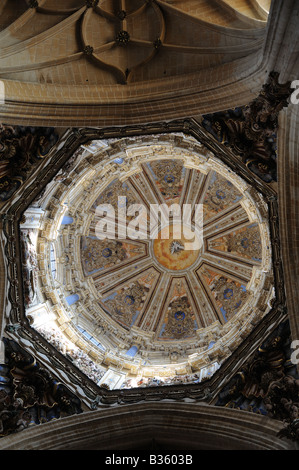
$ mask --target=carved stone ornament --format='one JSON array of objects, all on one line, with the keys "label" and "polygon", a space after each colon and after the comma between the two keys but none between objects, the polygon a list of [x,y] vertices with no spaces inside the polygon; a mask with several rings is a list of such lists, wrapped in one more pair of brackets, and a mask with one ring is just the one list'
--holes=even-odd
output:
[{"label": "carved stone ornament", "polygon": [[290,345],[291,341],[289,323],[286,321],[280,325],[260,347],[253,358],[236,374],[224,389],[220,392],[216,405],[239,409],[268,416],[274,419],[284,422],[285,426],[278,434],[281,437],[287,437],[295,440],[299,440],[299,429],[298,425],[299,409],[299,378],[296,366],[290,360],[290,356],[291,350]]},{"label": "carved stone ornament", "polygon": [[0,203],[9,200],[12,196],[20,187],[28,177],[36,168],[46,156],[52,147],[58,141],[58,136],[53,128],[28,128],[17,126],[11,126],[0,124]]},{"label": "carved stone ornament", "polygon": [[276,72],[271,72],[268,81],[264,86],[258,97],[245,107],[236,108],[223,112],[203,116],[202,124],[216,139],[232,150],[235,154],[240,156],[247,168],[264,181],[268,183],[277,181],[277,172],[276,163],[277,159],[276,146],[278,123],[278,114],[283,108],[288,106],[288,100],[292,92],[291,81],[284,84],[279,83],[279,74]]},{"label": "carved stone ornament", "polygon": [[0,391],[0,437],[21,431],[29,426],[44,423],[65,416],[81,413],[82,411],[80,400],[66,388],[63,384],[59,382],[44,368],[40,366],[32,356],[13,341],[6,338],[4,340],[5,345],[6,363],[0,365],[1,380]]}]

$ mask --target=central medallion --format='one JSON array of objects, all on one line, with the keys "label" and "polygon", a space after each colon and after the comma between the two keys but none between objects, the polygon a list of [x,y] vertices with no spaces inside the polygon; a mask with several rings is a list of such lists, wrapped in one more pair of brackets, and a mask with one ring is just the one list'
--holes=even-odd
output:
[{"label": "central medallion", "polygon": [[197,262],[201,253],[201,245],[198,236],[189,227],[177,224],[164,227],[159,233],[157,238],[153,242],[153,251],[156,259],[160,265],[170,270],[179,271],[183,271],[189,268]]}]

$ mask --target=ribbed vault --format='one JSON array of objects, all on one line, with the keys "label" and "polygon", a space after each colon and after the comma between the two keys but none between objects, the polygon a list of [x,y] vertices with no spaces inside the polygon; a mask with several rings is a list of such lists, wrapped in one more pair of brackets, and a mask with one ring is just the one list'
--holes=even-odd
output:
[{"label": "ribbed vault", "polygon": [[[83,103],[92,107],[115,103],[116,110],[98,110],[98,117],[104,113],[112,113],[121,120],[127,119],[135,113],[134,108],[138,101],[158,100],[165,112],[169,112],[169,100],[180,88],[180,94],[197,94],[199,85],[207,91],[241,78],[259,63],[265,39],[268,16],[268,8],[256,1],[206,1],[126,0],[77,1],[67,0],[61,5],[58,1],[40,0],[17,3],[5,1],[1,8],[0,57],[0,79],[4,82],[7,105],[14,114],[25,99],[32,104],[31,118],[40,122],[43,118],[48,124],[55,119],[63,125],[61,113],[53,110],[59,103],[76,109],[76,116],[82,123],[87,117],[83,110]],[[18,120],[26,117],[27,109],[18,113]]]}]

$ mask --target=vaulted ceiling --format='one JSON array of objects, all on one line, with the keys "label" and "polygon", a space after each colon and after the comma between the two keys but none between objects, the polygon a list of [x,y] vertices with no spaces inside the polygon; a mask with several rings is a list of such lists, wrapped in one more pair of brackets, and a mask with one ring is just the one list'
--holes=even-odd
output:
[{"label": "vaulted ceiling", "polygon": [[[69,107],[69,120],[74,119],[74,125],[90,122],[129,122],[131,113],[137,113],[136,103],[157,101],[158,111],[168,114],[171,106],[169,100],[177,95],[193,97],[194,93],[218,89],[222,85],[236,82],[235,94],[244,90],[244,85],[237,82],[260,62],[266,35],[268,14],[270,3],[253,0],[227,2],[223,0],[212,1],[127,0],[103,1],[65,0],[62,5],[50,0],[12,2],[5,0],[1,7],[0,58],[0,78],[5,84],[8,117],[18,113],[18,120],[29,118],[43,124],[50,124],[53,119],[52,113],[64,125],[67,107]],[[20,109],[25,99],[31,109]],[[63,116],[59,110],[62,103],[66,105]],[[86,115],[82,105],[90,107],[90,112]],[[147,113],[146,121],[154,119]],[[198,106],[197,100],[192,106]],[[109,102],[110,109],[105,108]]]},{"label": "vaulted ceiling", "polygon": [[[26,11],[11,22],[11,2],[4,2],[2,9],[3,21],[2,25],[1,78],[33,83],[61,85],[71,87],[81,85],[98,85],[107,86],[119,83],[137,83],[188,74],[236,60],[260,49],[264,39],[267,16],[267,11],[258,3],[249,2],[161,1],[150,2],[141,0],[88,2],[67,0],[58,8],[56,2],[46,0],[35,2],[37,6]],[[6,21],[10,21],[7,28],[3,27]]]}]

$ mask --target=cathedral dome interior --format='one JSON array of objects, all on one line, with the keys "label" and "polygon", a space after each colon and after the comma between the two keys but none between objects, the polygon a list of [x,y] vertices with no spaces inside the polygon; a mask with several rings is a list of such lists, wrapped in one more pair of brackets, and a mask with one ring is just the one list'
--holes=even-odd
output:
[{"label": "cathedral dome interior", "polygon": [[[251,330],[257,321],[269,312],[274,295],[268,206],[262,195],[230,171],[228,167],[193,138],[180,134],[169,134],[126,139],[95,140],[80,147],[67,163],[67,177],[72,183],[66,184],[66,171],[64,166],[24,213],[25,222],[20,224],[23,247],[30,261],[35,260],[39,278],[33,270],[27,273],[26,314],[34,327],[52,341],[60,340],[69,355],[75,354],[65,340],[76,345],[103,367],[94,380],[111,388],[140,383],[145,384],[152,379],[160,383],[182,382],[187,378],[199,381],[212,375]],[[188,241],[181,232],[174,239],[175,215],[170,209],[165,239],[150,232],[150,224],[159,226],[159,219],[152,221],[151,207],[175,208],[174,203],[180,208],[180,214],[189,205],[193,223],[196,206],[202,205],[203,241],[195,248],[184,247]],[[114,209],[105,217],[118,228],[118,234],[109,232],[109,225],[103,239],[98,236],[97,227],[103,219],[98,209],[103,206],[109,211],[108,204]],[[130,235],[129,230],[133,223],[138,228]],[[139,220],[129,210],[133,204]],[[126,219],[122,217],[120,209],[125,209]],[[120,233],[123,226],[127,229],[125,234]],[[140,230],[143,217],[144,233]]]},{"label": "cathedral dome interior", "polygon": [[0,371],[0,450],[107,450],[165,451],[192,450],[298,450],[299,436],[299,319],[298,171],[299,81],[298,0],[1,0],[0,5]]}]

